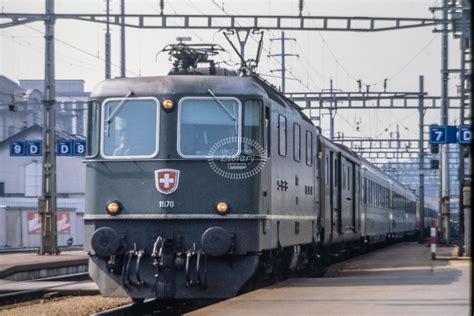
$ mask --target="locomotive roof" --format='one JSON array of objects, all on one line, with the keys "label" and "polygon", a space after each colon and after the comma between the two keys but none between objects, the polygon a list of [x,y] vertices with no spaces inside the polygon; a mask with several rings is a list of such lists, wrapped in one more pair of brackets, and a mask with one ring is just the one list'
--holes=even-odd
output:
[{"label": "locomotive roof", "polygon": [[210,89],[217,95],[266,95],[266,90],[251,77],[221,76],[197,75],[169,75],[167,76],[139,77],[129,78],[118,78],[105,80],[98,84],[98,85],[91,94],[91,98],[116,97],[124,97],[129,91],[133,91],[135,96],[150,96],[162,94],[180,95],[199,94]]}]

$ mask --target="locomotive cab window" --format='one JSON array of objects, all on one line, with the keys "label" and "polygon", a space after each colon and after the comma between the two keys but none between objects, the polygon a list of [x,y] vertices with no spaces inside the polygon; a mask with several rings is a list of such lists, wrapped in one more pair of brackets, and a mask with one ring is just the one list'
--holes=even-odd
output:
[{"label": "locomotive cab window", "polygon": [[148,97],[146,98],[117,98],[105,100],[102,106],[102,126],[103,126],[101,151],[104,157],[112,159],[121,159],[129,157],[137,158],[150,158],[156,155],[158,151],[158,134],[159,128],[158,124],[159,106],[159,101],[155,98]]},{"label": "locomotive cab window", "polygon": [[241,123],[241,105],[238,99],[229,97],[208,98],[206,97],[185,97],[180,102],[178,112],[178,151],[181,156],[185,158],[204,158],[212,156],[227,157],[240,155],[240,143],[235,138],[240,137]]},{"label": "locomotive cab window", "polygon": [[99,129],[100,125],[99,109],[100,111],[99,103],[95,101],[88,102],[88,109],[89,117],[87,123],[87,137],[88,141],[87,142],[86,157],[94,157],[98,154],[99,148],[99,137],[100,133]]},{"label": "locomotive cab window", "polygon": [[242,144],[243,149],[243,153],[247,155],[258,156],[264,155],[263,133],[262,122],[262,102],[259,100],[250,100],[245,102],[244,111],[244,126],[243,135],[245,139]]}]

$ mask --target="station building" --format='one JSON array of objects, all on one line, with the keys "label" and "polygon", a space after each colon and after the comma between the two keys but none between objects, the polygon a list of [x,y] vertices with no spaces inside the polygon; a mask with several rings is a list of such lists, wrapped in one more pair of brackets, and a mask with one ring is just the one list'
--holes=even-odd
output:
[{"label": "station building", "polygon": [[[43,108],[42,101],[44,80],[20,80],[20,84],[0,75],[0,247],[28,248],[40,246],[40,218],[37,212],[38,197],[42,192],[42,156],[12,156],[10,152],[10,144],[15,141],[38,140],[43,139]],[[78,156],[57,156],[58,246],[67,246],[67,239],[73,238],[73,245],[83,245],[83,224],[85,181],[85,166],[83,162],[84,157]],[[56,80],[56,139],[69,140],[85,140],[85,127],[86,103],[89,93],[84,91],[84,80]]]}]

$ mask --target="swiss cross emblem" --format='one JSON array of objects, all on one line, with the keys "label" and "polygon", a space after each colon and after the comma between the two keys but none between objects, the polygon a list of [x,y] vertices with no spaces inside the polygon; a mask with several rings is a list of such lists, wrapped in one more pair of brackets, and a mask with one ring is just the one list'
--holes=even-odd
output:
[{"label": "swiss cross emblem", "polygon": [[165,194],[169,194],[173,192],[178,188],[179,176],[180,171],[175,169],[160,169],[155,171],[155,182],[157,190],[161,193]]}]

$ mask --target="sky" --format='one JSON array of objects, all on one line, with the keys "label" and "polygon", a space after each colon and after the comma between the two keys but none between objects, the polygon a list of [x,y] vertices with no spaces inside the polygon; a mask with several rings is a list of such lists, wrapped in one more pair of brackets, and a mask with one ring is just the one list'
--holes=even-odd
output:
[{"label": "sky", "polygon": [[[361,79],[364,84],[371,84],[370,91],[383,91],[383,79],[388,78],[388,91],[418,91],[418,76],[425,75],[425,90],[430,95],[439,95],[441,84],[441,34],[433,32],[433,27],[368,33],[342,32],[286,31],[284,36],[296,39],[288,43],[286,52],[300,56],[286,58],[287,71],[286,92],[320,91],[329,88],[329,81],[333,79],[334,87],[343,91],[358,91],[356,80]],[[104,77],[104,43],[105,25],[71,20],[58,20],[56,24],[56,79],[84,79],[87,91],[91,91]],[[126,29],[127,76],[147,76],[164,75],[171,69],[167,55],[158,53],[166,44],[175,43],[178,36],[192,37],[192,43],[219,43],[229,52],[222,57],[230,63],[238,60],[222,34],[215,30],[160,30]],[[36,22],[26,25],[0,29],[0,74],[14,80],[44,78],[44,23]],[[342,132],[347,137],[362,137],[389,138],[399,124],[401,138],[418,138],[418,119],[416,110],[338,110],[335,120],[336,132]],[[374,1],[352,0],[305,0],[303,15],[404,17],[432,18],[430,7],[439,5],[441,1],[429,0],[380,0]],[[299,13],[297,0],[274,1],[266,0],[167,0],[164,12],[170,14],[295,15]],[[279,41],[271,40],[281,36],[280,31],[265,31],[264,48],[258,71],[277,86],[281,84],[277,72],[270,72],[281,67],[279,58],[271,58],[266,55],[280,53]],[[56,13],[105,13],[105,0],[56,0]],[[43,13],[45,4],[43,0],[0,0],[1,11],[7,13]],[[126,0],[127,13],[159,14],[159,0]],[[112,76],[119,76],[120,68],[119,28],[112,25]],[[459,68],[459,41],[449,37],[450,68]],[[440,111],[428,110],[425,119],[426,124],[440,122]],[[449,94],[456,95],[459,76],[452,74],[449,79]],[[246,56],[255,55],[257,41],[250,39],[247,46]],[[112,13],[120,13],[120,0],[111,0]],[[323,131],[327,136],[328,117],[323,115],[321,124]],[[450,123],[455,124],[459,116],[456,111],[450,111]]]}]

